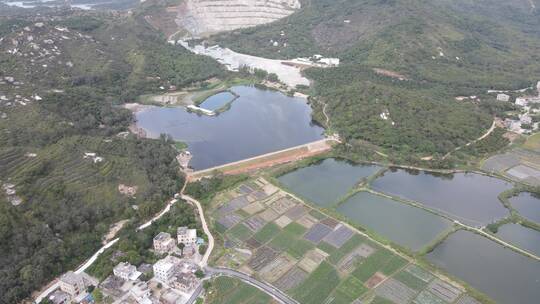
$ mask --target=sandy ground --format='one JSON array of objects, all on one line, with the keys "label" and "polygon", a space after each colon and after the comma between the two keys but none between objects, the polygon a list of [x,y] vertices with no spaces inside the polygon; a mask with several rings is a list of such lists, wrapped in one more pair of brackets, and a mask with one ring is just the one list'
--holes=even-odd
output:
[{"label": "sandy ground", "polygon": [[301,75],[301,70],[300,68],[287,65],[283,65],[282,60],[275,60],[238,53],[226,48],[222,48],[218,46],[205,47],[201,45],[190,47],[186,41],[179,40],[178,43],[185,48],[197,54],[206,55],[212,57],[225,66],[230,70],[236,71],[239,67],[244,66],[266,70],[267,72],[277,74],[279,79],[293,89],[297,85],[310,85],[310,81]]}]

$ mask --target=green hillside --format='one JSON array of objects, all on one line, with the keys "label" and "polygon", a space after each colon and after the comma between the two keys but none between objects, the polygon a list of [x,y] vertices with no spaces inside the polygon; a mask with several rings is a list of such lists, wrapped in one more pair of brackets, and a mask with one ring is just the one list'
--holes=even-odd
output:
[{"label": "green hillside", "polygon": [[[414,162],[423,157],[432,156],[436,159],[452,149],[480,136],[490,127],[492,118],[487,108],[495,99],[485,94],[487,89],[519,89],[530,86],[540,78],[540,11],[532,8],[531,3],[539,5],[539,1],[515,0],[452,1],[448,0],[427,1],[423,0],[305,0],[301,10],[286,18],[268,25],[226,33],[211,37],[211,41],[227,46],[237,51],[272,58],[292,58],[317,54],[338,57],[342,60],[339,67],[330,69],[309,69],[304,73],[315,82],[311,93],[318,102],[314,103],[316,119],[323,123],[322,105],[327,104],[326,112],[330,117],[330,126],[357,148],[365,147],[367,143],[374,144],[378,150],[391,155],[392,160]],[[482,100],[457,102],[454,97],[476,95]],[[389,119],[385,120],[379,116],[387,111]],[[279,46],[273,46],[272,41],[277,41]]]},{"label": "green hillside", "polygon": [[[157,213],[169,198],[181,188],[184,180],[177,167],[175,143],[166,136],[156,140],[139,139],[127,132],[133,120],[131,113],[119,106],[145,93],[160,92],[162,88],[192,86],[209,78],[225,76],[225,71],[214,61],[169,45],[163,35],[153,29],[137,14],[115,14],[86,12],[57,11],[53,13],[0,19],[0,240],[0,304],[18,303],[56,276],[79,265],[99,248],[110,225],[124,219],[130,219],[133,225]],[[120,185],[136,187],[135,195],[120,193]],[[8,188],[17,192],[10,194]]]}]

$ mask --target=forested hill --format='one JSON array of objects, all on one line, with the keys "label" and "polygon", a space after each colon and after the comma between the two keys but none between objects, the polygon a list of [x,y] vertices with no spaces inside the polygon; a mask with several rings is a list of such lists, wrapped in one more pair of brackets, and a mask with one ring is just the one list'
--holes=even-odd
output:
[{"label": "forested hill", "polygon": [[[268,25],[226,33],[211,37],[212,41],[241,52],[272,58],[292,58],[317,54],[341,58],[340,67],[326,70],[309,69],[305,74],[316,81],[311,95],[327,105],[326,111],[330,118],[331,126],[355,146],[368,142],[377,146],[377,150],[394,155],[397,161],[412,161],[431,156],[436,158],[482,134],[491,124],[493,113],[486,109],[492,107],[493,96],[484,96],[487,89],[519,89],[530,86],[540,79],[540,0],[305,0],[301,10],[286,18]],[[482,100],[457,102],[455,96],[475,96]],[[322,121],[322,107],[314,103],[317,118]],[[382,113],[388,113],[386,120],[380,117]]]},{"label": "forested hill", "polygon": [[25,13],[24,17],[12,16],[0,20],[0,304],[18,303],[57,275],[74,268],[98,249],[111,224],[126,219],[132,219],[131,225],[156,213],[184,182],[175,159],[177,153],[171,140],[165,136],[158,140],[140,139],[128,134],[127,129],[133,119],[130,112],[120,107],[122,103],[132,101],[141,94],[161,91],[160,87],[193,85],[212,77],[221,77],[226,72],[214,61],[166,44],[166,37],[154,30],[137,14],[115,14],[56,10],[35,15]]}]

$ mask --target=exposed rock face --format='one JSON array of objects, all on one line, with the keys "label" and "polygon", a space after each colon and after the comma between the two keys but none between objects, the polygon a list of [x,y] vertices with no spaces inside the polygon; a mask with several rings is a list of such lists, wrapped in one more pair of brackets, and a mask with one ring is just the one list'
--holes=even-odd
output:
[{"label": "exposed rock face", "polygon": [[179,25],[189,31],[192,35],[196,36],[254,26],[271,22],[290,15],[296,10],[300,8],[300,4],[299,0],[187,0],[180,6],[178,17],[176,21]]}]

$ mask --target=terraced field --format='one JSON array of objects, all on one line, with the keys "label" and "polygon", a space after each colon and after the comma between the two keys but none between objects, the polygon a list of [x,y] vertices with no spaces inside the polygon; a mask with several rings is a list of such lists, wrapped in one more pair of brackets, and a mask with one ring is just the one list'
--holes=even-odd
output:
[{"label": "terraced field", "polygon": [[[301,303],[394,303],[398,304],[419,303],[457,303],[463,299],[472,303],[480,303],[468,296],[465,289],[457,284],[440,278],[406,258],[390,250],[347,225],[314,209],[272,185],[262,178],[258,178],[220,195],[214,200],[215,208],[211,215],[215,227],[219,227],[219,235],[225,241],[214,262],[221,266],[234,268],[252,275],[281,289]],[[225,226],[223,222],[230,223],[232,218],[236,219],[233,224]]]}]

